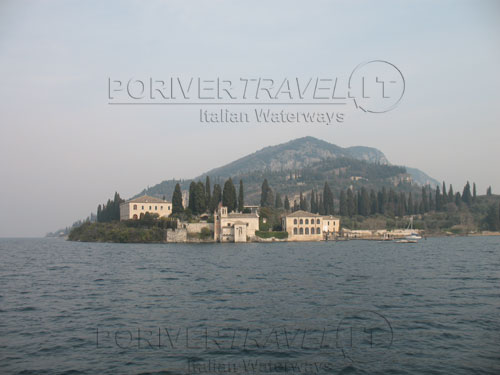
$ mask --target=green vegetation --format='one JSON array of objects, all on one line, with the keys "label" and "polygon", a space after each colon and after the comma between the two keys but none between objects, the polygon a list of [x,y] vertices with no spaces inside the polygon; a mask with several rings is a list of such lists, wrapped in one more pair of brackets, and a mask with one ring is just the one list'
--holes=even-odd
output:
[{"label": "green vegetation", "polygon": [[115,191],[114,200],[108,199],[107,203],[102,205],[102,207],[99,203],[97,210],[97,222],[109,222],[120,219],[120,207],[119,209],[120,204],[124,202],[124,200],[120,198],[119,194]]},{"label": "green vegetation", "polygon": [[72,241],[93,242],[108,242],[131,243],[157,243],[164,242],[166,237],[166,231],[168,228],[175,229],[178,221],[165,218],[158,218],[158,214],[152,214],[146,213],[141,219],[137,220],[118,221],[108,222],[86,222],[79,226],[72,229],[69,234],[68,239]]},{"label": "green vegetation", "polygon": [[261,238],[271,238],[284,239],[288,238],[288,232],[278,231],[256,231],[256,236],[260,237]]}]

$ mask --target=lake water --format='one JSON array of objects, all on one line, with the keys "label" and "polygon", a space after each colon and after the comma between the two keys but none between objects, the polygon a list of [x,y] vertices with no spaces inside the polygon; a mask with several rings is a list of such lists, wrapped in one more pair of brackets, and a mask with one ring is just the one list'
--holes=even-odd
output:
[{"label": "lake water", "polygon": [[58,239],[0,239],[0,374],[193,374],[204,373],[275,374],[500,374],[500,237],[464,238],[432,238],[413,244],[362,241],[258,244],[170,244],[152,245],[73,243]]}]

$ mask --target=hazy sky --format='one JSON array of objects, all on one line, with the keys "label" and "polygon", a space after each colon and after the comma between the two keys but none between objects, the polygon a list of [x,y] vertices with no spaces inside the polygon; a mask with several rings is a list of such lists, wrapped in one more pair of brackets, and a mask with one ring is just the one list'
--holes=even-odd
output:
[{"label": "hazy sky", "polygon": [[[0,208],[0,236],[39,236],[85,217],[116,191],[126,198],[165,179],[192,177],[264,147],[309,135],[343,146],[364,145],[381,149],[392,163],[417,167],[439,180],[445,180],[459,190],[467,180],[476,181],[480,194],[491,184],[495,193],[499,193],[500,120],[500,3],[496,1],[289,1],[4,1],[0,3]],[[163,106],[109,106],[107,95],[107,77],[217,76],[232,75],[263,76],[348,74],[358,63],[374,59],[388,60],[400,68],[406,79],[406,93],[398,108],[385,114],[376,115],[353,111],[342,125],[208,125],[199,123],[197,108]]]}]

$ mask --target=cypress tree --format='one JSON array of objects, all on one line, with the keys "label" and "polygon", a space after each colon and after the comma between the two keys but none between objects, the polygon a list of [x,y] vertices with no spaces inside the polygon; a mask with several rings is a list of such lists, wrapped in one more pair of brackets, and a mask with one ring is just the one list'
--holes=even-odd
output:
[{"label": "cypress tree", "polygon": [[370,210],[370,214],[373,215],[377,214],[378,210],[378,202],[375,191],[372,189],[371,188],[370,197],[370,203],[371,205]]},{"label": "cypress tree", "polygon": [[447,203],[448,199],[447,200],[446,186],[444,181],[443,180],[442,187],[442,192],[441,201],[442,205],[445,205]]},{"label": "cypress tree", "polygon": [[473,200],[476,200],[477,194],[475,181],[473,184],[473,196],[472,194]]},{"label": "cypress tree", "polygon": [[180,185],[181,184],[177,183],[174,189],[174,190],[172,198],[172,214],[181,213],[184,211],[182,200],[182,194],[181,190]]},{"label": "cypress tree", "polygon": [[240,178],[239,190],[238,199],[238,210],[239,212],[243,212],[244,208],[244,191],[243,182]]},{"label": "cypress tree", "polygon": [[436,211],[441,211],[442,209],[442,202],[439,185],[436,186],[435,199],[435,207]]},{"label": "cypress tree", "polygon": [[349,217],[352,217],[355,213],[355,208],[354,195],[351,189],[348,189],[347,192],[347,213]]},{"label": "cypress tree", "polygon": [[206,194],[205,200],[208,208],[210,208],[211,196],[211,187],[210,180],[209,176],[206,176],[205,189],[205,196]]},{"label": "cypress tree", "polygon": [[324,211],[326,215],[332,215],[334,212],[334,205],[333,194],[327,182],[326,181],[324,186],[323,193],[323,201]]},{"label": "cypress tree", "polygon": [[347,202],[346,194],[344,190],[341,190],[340,194],[339,203],[339,214],[342,216],[346,216],[348,215]]},{"label": "cypress tree", "polygon": [[448,196],[448,202],[453,202],[454,198],[454,194],[452,184],[449,185]]},{"label": "cypress tree", "polygon": [[300,210],[302,210],[306,211],[307,209],[306,200],[304,199],[302,191],[300,193],[300,201],[299,206],[300,204]]},{"label": "cypress tree", "polygon": [[423,185],[422,187],[422,197],[423,209],[424,213],[429,211],[430,210],[429,203],[427,195],[426,189]]},{"label": "cypress tree", "polygon": [[229,212],[235,211],[237,207],[236,189],[235,188],[231,178],[230,178],[225,182],[222,197],[222,201],[223,205],[227,207]]},{"label": "cypress tree", "polygon": [[290,211],[290,203],[287,195],[286,194],[284,204],[284,208],[286,211]]},{"label": "cypress tree", "polygon": [[470,184],[468,180],[463,190],[462,197],[463,202],[467,204],[469,206],[472,200],[472,196],[470,186]]},{"label": "cypress tree", "polygon": [[283,203],[281,197],[281,196],[277,191],[276,193],[275,204],[275,208],[278,208],[279,209],[283,207]]},{"label": "cypress tree", "polygon": [[188,208],[192,211],[190,212],[195,213],[195,209],[194,206],[196,201],[195,196],[196,184],[193,180],[190,184],[189,189],[189,197]]},{"label": "cypress tree", "polygon": [[272,190],[269,186],[267,179],[264,179],[264,180],[261,187],[261,207],[273,207],[274,203],[274,198]]},{"label": "cypress tree", "polygon": [[215,184],[213,190],[213,192],[211,198],[211,204],[210,206],[211,212],[215,211],[218,207],[219,203],[222,202],[222,192],[221,187],[219,184]]},{"label": "cypress tree", "polygon": [[310,203],[311,212],[313,213],[317,213],[318,209],[317,208],[316,198],[316,194],[314,190],[314,188],[311,192]]}]

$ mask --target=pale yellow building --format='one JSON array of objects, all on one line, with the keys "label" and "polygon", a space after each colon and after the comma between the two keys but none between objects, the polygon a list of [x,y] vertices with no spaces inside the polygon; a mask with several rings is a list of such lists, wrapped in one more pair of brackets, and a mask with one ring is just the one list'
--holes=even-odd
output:
[{"label": "pale yellow building", "polygon": [[338,234],[340,231],[340,219],[336,217],[329,215],[331,216],[323,216],[323,232],[329,235],[334,234]]},{"label": "pale yellow building", "polygon": [[259,216],[257,212],[247,214],[239,213],[228,213],[227,207],[220,205],[214,213],[214,240],[218,242],[247,242],[247,240],[251,240],[255,237],[255,233],[259,228]]},{"label": "pale yellow building", "polygon": [[172,203],[155,197],[145,195],[131,200],[129,200],[121,204],[120,205],[120,220],[140,219],[142,215],[148,212],[152,214],[157,214],[161,217],[168,217],[172,212]]},{"label": "pale yellow building", "polygon": [[282,226],[284,231],[288,232],[288,241],[319,241],[338,233],[340,226],[340,220],[332,216],[324,216],[300,210],[287,215],[282,218]]}]

